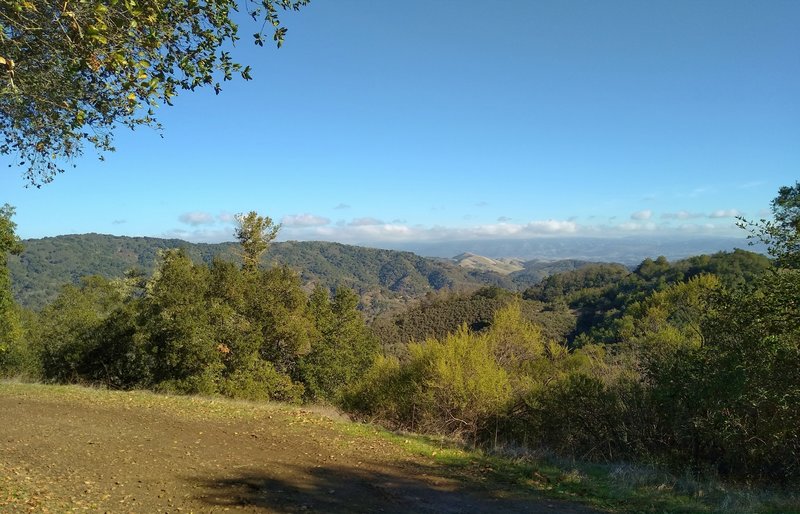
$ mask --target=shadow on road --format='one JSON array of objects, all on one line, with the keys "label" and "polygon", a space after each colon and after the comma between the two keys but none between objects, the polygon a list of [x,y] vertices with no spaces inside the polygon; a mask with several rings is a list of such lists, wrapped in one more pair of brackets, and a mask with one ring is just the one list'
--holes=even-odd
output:
[{"label": "shadow on road", "polygon": [[489,490],[480,483],[471,484],[437,477],[437,468],[428,468],[415,464],[412,472],[401,466],[377,471],[369,467],[361,468],[327,465],[308,468],[295,466],[272,466],[268,469],[252,469],[215,478],[195,478],[189,479],[203,491],[196,499],[210,506],[241,508],[282,513],[306,512],[345,513],[370,512],[397,513],[519,513],[586,514],[599,512],[584,507],[545,499],[512,497],[502,497],[502,492]]}]

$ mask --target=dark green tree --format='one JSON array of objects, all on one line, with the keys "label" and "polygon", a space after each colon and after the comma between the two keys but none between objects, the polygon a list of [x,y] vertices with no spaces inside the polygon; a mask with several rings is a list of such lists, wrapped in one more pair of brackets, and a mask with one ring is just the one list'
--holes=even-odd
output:
[{"label": "dark green tree", "polygon": [[318,286],[312,293],[309,299],[310,314],[320,335],[312,344],[310,353],[300,359],[300,374],[305,385],[308,397],[316,400],[335,401],[342,390],[362,377],[374,360],[378,352],[377,340],[365,324],[363,316],[357,308],[359,300],[357,295],[351,290],[346,288],[338,288],[331,302],[328,290]]},{"label": "dark green tree", "polygon": [[45,380],[64,383],[89,382],[94,378],[106,374],[95,368],[100,368],[108,362],[93,362],[88,355],[108,343],[100,334],[104,321],[117,309],[122,306],[124,299],[120,289],[112,282],[102,277],[84,277],[80,285],[65,285],[56,300],[40,312],[29,334],[30,342],[40,356]]},{"label": "dark green tree", "polygon": [[251,316],[257,274],[244,272],[231,262],[216,260],[210,266],[210,284],[208,308],[210,322],[214,328],[214,337],[224,366],[219,387],[221,393],[229,397],[253,400],[277,400],[298,402],[303,392],[302,385],[294,383],[289,376],[278,371],[273,363],[265,358],[262,351],[265,334],[259,321]]},{"label": "dark green tree", "polygon": [[141,125],[158,126],[154,108],[160,104],[169,104],[179,91],[212,85],[217,93],[221,90],[220,82],[230,80],[236,75],[250,80],[250,68],[234,61],[228,50],[239,38],[239,28],[231,16],[242,6],[258,26],[253,37],[256,45],[264,46],[264,27],[270,27],[272,39],[281,47],[287,30],[279,21],[279,10],[297,10],[310,0],[205,0],[83,0],[79,1],[5,0],[0,5],[0,129],[4,142],[0,146],[0,153],[16,155],[28,181],[36,186],[49,181],[63,169],[62,162],[80,154],[86,142],[102,153],[113,149],[113,130],[120,125],[134,128]]},{"label": "dark green tree", "polygon": [[217,392],[223,368],[222,355],[216,340],[208,306],[209,272],[208,267],[194,264],[183,250],[168,250],[162,256],[162,262],[148,285],[141,312],[144,344],[153,363],[153,384],[160,389],[188,393],[200,393],[209,394]]},{"label": "dark green tree", "polygon": [[6,204],[0,208],[0,375],[14,372],[20,363],[20,343],[21,330],[18,310],[12,295],[10,276],[8,266],[8,256],[12,254],[19,254],[22,250],[22,246],[18,237],[15,232],[16,225],[12,220],[14,209],[10,205]]},{"label": "dark green tree", "polygon": [[298,274],[287,267],[277,266],[266,270],[261,270],[251,278],[248,295],[246,314],[249,320],[257,326],[260,334],[260,345],[259,350],[261,358],[272,363],[279,372],[286,374],[299,381],[298,368],[298,359],[310,352],[312,343],[316,336],[314,326],[308,313],[307,297],[301,286]]},{"label": "dark green tree", "polygon": [[800,478],[800,270],[783,268],[767,275],[758,282],[755,291],[736,291],[719,299],[716,310],[704,324],[705,345],[701,357],[696,384],[697,389],[703,392],[701,407],[692,420],[696,426],[703,427],[705,459],[716,465],[721,471],[742,476],[768,478],[786,483]]}]

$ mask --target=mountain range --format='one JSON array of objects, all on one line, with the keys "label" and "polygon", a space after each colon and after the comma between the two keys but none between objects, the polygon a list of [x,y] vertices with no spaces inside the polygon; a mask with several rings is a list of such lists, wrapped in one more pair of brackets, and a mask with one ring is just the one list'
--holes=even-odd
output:
[{"label": "mountain range", "polygon": [[[373,314],[385,311],[431,292],[440,290],[469,291],[490,285],[513,289],[523,289],[556,272],[572,270],[588,263],[580,260],[544,260],[492,259],[473,254],[462,254],[452,259],[423,257],[407,251],[378,249],[327,242],[302,242],[291,241],[273,243],[264,257],[264,263],[286,265],[297,271],[303,283],[309,290],[318,284],[331,288],[346,286],[359,293],[366,313]],[[127,270],[137,268],[148,274],[155,268],[159,252],[169,248],[183,248],[197,262],[209,262],[216,258],[239,261],[238,245],[234,243],[191,243],[177,239],[119,236],[96,234],[79,234],[24,240],[24,253],[9,259],[14,296],[23,307],[39,309],[54,299],[64,284],[78,283],[83,276],[100,275],[110,278],[122,277]]]}]

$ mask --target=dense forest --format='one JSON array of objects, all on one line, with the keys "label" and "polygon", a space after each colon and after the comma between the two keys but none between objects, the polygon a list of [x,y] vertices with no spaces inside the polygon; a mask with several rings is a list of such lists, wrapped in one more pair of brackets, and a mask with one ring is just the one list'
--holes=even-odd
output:
[{"label": "dense forest", "polygon": [[[476,275],[452,264],[433,264],[416,256],[325,244],[284,243],[297,258],[291,266],[280,259],[272,221],[253,213],[239,217],[238,245],[224,245],[225,252],[203,252],[207,245],[128,254],[129,270],[116,279],[94,274],[64,286],[40,311],[25,309],[13,301],[8,257],[21,251],[8,206],[0,215],[0,374],[48,382],[95,384],[118,389],[139,389],[263,400],[334,403],[358,418],[380,422],[392,428],[452,436],[481,447],[527,447],[581,460],[646,462],[696,474],[715,474],[743,480],[764,480],[789,485],[800,478],[800,183],[781,189],[772,204],[773,220],[740,224],[769,247],[771,258],[742,250],[699,256],[672,262],[664,258],[646,259],[633,270],[614,264],[570,265],[529,285],[472,281],[472,289],[458,291],[453,285]],[[391,290],[422,295],[402,310],[387,311],[368,322],[359,307],[365,291],[345,277],[374,280]],[[337,277],[330,282],[306,280],[310,276]]]},{"label": "dense forest", "polygon": [[[461,260],[425,258],[409,252],[377,249],[326,242],[290,242],[274,242],[262,259],[262,266],[285,265],[297,271],[304,288],[309,291],[318,285],[331,289],[347,287],[359,294],[363,311],[371,316],[403,305],[409,301],[435,291],[471,291],[484,286],[494,285],[510,289],[523,289],[554,273],[576,269],[589,263],[585,261],[567,260],[522,262],[510,272],[500,273],[493,267],[476,268]],[[78,285],[83,277],[96,275],[111,279],[121,278],[134,268],[149,276],[157,266],[159,252],[180,247],[194,262],[210,264],[215,258],[240,263],[241,254],[236,243],[204,244],[172,239],[84,234],[24,240],[25,253],[9,256],[13,295],[22,307],[39,310],[55,299],[64,283]]]}]

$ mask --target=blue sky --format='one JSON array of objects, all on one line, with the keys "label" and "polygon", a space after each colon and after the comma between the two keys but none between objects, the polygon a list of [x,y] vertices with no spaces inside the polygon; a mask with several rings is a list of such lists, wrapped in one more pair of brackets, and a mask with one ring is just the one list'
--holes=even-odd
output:
[{"label": "blue sky", "polygon": [[24,238],[83,232],[178,237],[194,241],[231,240],[233,213],[256,210],[284,224],[281,239],[323,239],[352,243],[569,236],[655,235],[659,236],[738,235],[733,216],[762,217],[780,186],[795,183],[800,174],[800,1],[533,1],[411,0],[406,2],[315,0],[305,10],[284,16],[289,32],[284,48],[254,48],[247,36],[256,30],[243,18],[242,39],[233,54],[253,67],[254,81],[227,83],[219,97],[208,91],[182,94],[173,108],[160,108],[163,138],[151,129],[119,130],[114,153],[100,163],[91,149],[68,171],[40,189],[26,188],[19,169],[5,168],[0,177],[0,201],[16,205],[18,232]]}]

